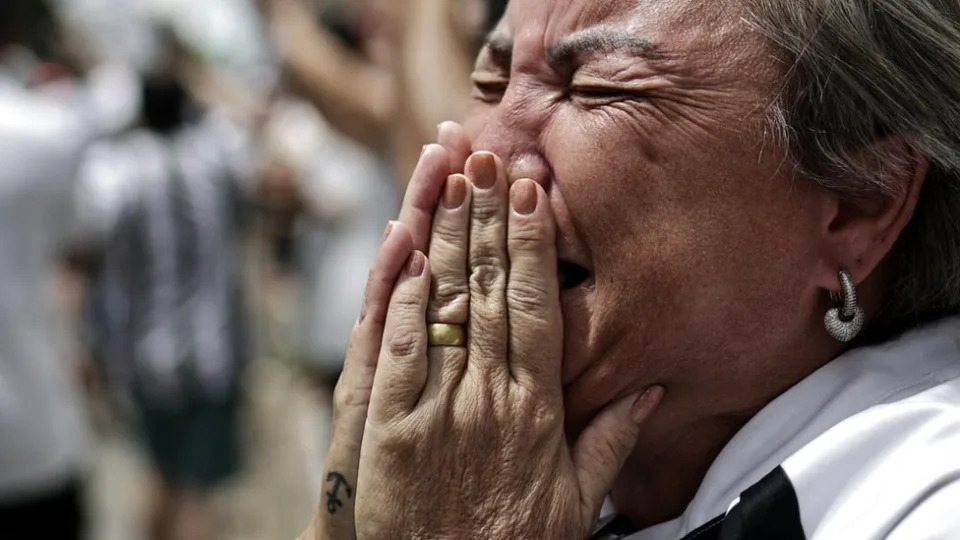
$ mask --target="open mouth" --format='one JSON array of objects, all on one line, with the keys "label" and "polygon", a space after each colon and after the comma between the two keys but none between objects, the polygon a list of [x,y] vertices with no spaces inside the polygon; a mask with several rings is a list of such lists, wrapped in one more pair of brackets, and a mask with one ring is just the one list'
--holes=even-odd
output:
[{"label": "open mouth", "polygon": [[563,291],[575,288],[581,285],[588,280],[590,276],[590,272],[585,268],[572,262],[560,260],[558,263],[558,277],[560,290]]}]

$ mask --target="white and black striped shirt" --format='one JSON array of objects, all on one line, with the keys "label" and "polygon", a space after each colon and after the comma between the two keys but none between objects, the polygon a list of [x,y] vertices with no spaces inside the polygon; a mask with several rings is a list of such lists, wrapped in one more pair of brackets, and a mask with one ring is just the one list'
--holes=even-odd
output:
[{"label": "white and black striped shirt", "polygon": [[84,173],[87,191],[80,199],[90,228],[107,238],[103,270],[96,290],[93,328],[96,342],[113,375],[151,397],[167,401],[181,400],[186,393],[215,397],[230,393],[249,352],[241,289],[239,246],[252,169],[245,160],[249,153],[240,134],[219,118],[209,117],[199,125],[184,128],[169,138],[141,131],[118,142],[96,148]]},{"label": "white and black striped shirt", "polygon": [[680,518],[631,534],[617,534],[614,520],[596,538],[626,537],[630,540],[890,539],[895,540],[960,539],[960,317],[937,322],[883,345],[851,351],[809,376],[764,408],[726,446],[707,473],[696,496]]}]

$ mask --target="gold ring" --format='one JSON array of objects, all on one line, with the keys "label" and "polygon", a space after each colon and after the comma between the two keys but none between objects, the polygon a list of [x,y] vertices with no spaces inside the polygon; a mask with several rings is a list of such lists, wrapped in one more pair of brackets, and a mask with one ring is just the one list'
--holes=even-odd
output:
[{"label": "gold ring", "polygon": [[428,334],[428,345],[432,347],[462,347],[466,345],[466,333],[464,325],[446,324],[427,324]]}]

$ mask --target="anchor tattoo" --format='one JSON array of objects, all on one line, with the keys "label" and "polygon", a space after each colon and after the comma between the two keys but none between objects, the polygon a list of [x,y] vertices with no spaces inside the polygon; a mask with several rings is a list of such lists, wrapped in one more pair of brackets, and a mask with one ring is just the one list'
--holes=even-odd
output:
[{"label": "anchor tattoo", "polygon": [[333,471],[328,474],[326,481],[333,484],[330,490],[326,492],[327,500],[327,509],[330,514],[336,514],[337,510],[343,507],[343,503],[339,498],[340,487],[344,488],[347,498],[352,498],[352,491],[345,477],[339,472]]}]

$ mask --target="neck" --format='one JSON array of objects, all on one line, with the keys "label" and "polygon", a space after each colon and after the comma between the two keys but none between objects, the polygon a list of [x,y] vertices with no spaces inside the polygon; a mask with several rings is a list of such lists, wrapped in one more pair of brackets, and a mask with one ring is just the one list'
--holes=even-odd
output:
[{"label": "neck", "polygon": [[699,422],[676,431],[671,436],[659,439],[660,445],[646,444],[642,440],[621,472],[611,493],[611,499],[618,512],[628,517],[640,529],[679,517],[694,497],[703,479],[711,465],[726,444],[756,411],[747,414],[726,416]]},{"label": "neck", "polygon": [[667,396],[659,411],[646,423],[635,450],[625,465],[611,492],[612,501],[617,511],[631,519],[636,526],[643,528],[667,521],[682,515],[696,494],[704,477],[721,451],[743,426],[771,401],[818,369],[841,352],[841,347],[818,328],[810,327],[800,332],[799,336],[819,336],[815,331],[820,330],[822,337],[793,341],[804,345],[793,347],[775,347],[775,350],[789,350],[795,353],[774,358],[764,357],[763,361],[733,360],[718,363],[737,376],[722,378],[718,375],[685,387],[667,384]]}]

